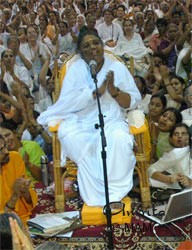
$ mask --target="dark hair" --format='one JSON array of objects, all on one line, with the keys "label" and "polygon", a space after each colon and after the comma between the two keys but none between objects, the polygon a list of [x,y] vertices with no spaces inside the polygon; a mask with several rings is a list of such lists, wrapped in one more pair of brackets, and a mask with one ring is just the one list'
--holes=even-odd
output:
[{"label": "dark hair", "polygon": [[98,38],[103,45],[103,42],[99,35],[93,30],[88,30],[87,29],[80,31],[80,32],[78,36],[77,43],[77,49],[79,52],[81,44],[83,40],[86,35],[92,35]]},{"label": "dark hair", "polygon": [[146,86],[146,82],[144,78],[145,77],[143,77],[139,75],[135,75],[134,78],[139,79],[143,87],[143,92],[141,93],[146,94],[147,89]]},{"label": "dark hair", "polygon": [[19,45],[20,43],[20,41],[18,37],[16,36],[10,36],[9,38],[8,36],[7,43],[7,47],[9,45],[12,40],[16,40],[18,43]]},{"label": "dark hair", "polygon": [[185,82],[183,78],[173,73],[170,73],[170,80],[176,78],[174,79],[178,79],[181,83],[183,85],[185,85]]},{"label": "dark hair", "polygon": [[[12,218],[17,220],[19,226],[22,228],[22,223],[20,219],[16,214],[12,213],[3,213],[1,214],[0,215],[0,240],[1,238],[0,245],[0,249],[2,250],[13,249],[12,242],[12,235],[9,221],[9,217],[13,217]],[[1,136],[0,134],[0,138],[1,140]]]},{"label": "dark hair", "polygon": [[108,9],[104,9],[103,13],[103,17],[104,16],[106,12],[112,13],[111,14],[113,17],[114,15],[113,10],[109,8]]},{"label": "dark hair", "polygon": [[[10,95],[7,85],[1,78],[0,80],[0,91],[5,94]],[[2,99],[1,96],[0,99]]]},{"label": "dark hair", "polygon": [[172,17],[175,15],[179,15],[181,18],[181,11],[173,11],[172,13]]},{"label": "dark hair", "polygon": [[68,23],[64,21],[60,21],[58,24],[58,25],[63,24],[64,24],[67,29],[68,29]]},{"label": "dark hair", "polygon": [[156,21],[156,26],[157,26],[161,25],[166,27],[168,24],[167,20],[164,18],[158,18]]},{"label": "dark hair", "polygon": [[183,122],[182,121],[182,117],[181,113],[178,109],[171,107],[169,107],[165,109],[162,114],[163,114],[168,111],[172,111],[170,112],[174,113],[176,120],[175,124]]},{"label": "dark hair", "polygon": [[128,18],[124,18],[123,23],[123,27],[124,25],[124,23],[127,21],[131,22],[131,23],[134,27],[134,23],[133,20]]},{"label": "dark hair", "polygon": [[152,56],[153,58],[156,57],[160,58],[165,66],[167,63],[167,61],[165,55],[160,51],[157,52],[154,52]]},{"label": "dark hair", "polygon": [[17,31],[17,35],[19,31],[22,30],[23,30],[26,36],[27,32],[26,27],[19,27]]},{"label": "dark hair", "polygon": [[122,8],[124,11],[124,13],[126,9],[124,5],[121,4],[117,6],[116,10],[119,10],[117,9]]},{"label": "dark hair", "polygon": [[152,95],[150,101],[150,103],[152,99],[155,98],[159,98],[161,100],[163,107],[164,108],[165,108],[167,104],[167,100],[165,96],[161,94],[157,93],[157,94]]},{"label": "dark hair", "polygon": [[17,125],[14,121],[10,120],[7,120],[4,116],[3,118],[2,116],[3,120],[0,124],[0,127],[3,128],[8,129],[12,131],[16,131],[17,127]]},{"label": "dark hair", "polygon": [[174,132],[176,128],[181,127],[187,128],[186,129],[189,136],[189,144],[191,148],[191,135],[192,137],[191,132],[190,126],[189,128],[185,123],[178,123],[170,130],[169,135],[170,139],[172,137]]},{"label": "dark hair", "polygon": [[14,55],[13,51],[10,49],[5,49],[1,54],[1,60],[4,56],[4,55],[7,51],[11,51],[13,54]]}]

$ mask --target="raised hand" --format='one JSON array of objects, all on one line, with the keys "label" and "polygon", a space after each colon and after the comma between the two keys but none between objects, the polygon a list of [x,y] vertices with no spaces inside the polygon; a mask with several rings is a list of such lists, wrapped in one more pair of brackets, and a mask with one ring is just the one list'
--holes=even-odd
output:
[{"label": "raised hand", "polygon": [[165,78],[169,78],[169,70],[167,66],[165,65],[161,65],[159,68],[160,73],[163,79]]},{"label": "raised hand", "polygon": [[30,183],[28,179],[27,181],[24,177],[21,177],[17,179],[16,180],[13,186],[13,191],[14,195],[16,195],[18,197],[22,196],[24,193],[28,192],[29,187]]},{"label": "raised hand", "polygon": [[9,219],[10,225],[12,236],[12,240],[13,250],[34,250],[34,249],[30,240],[29,239],[22,230],[19,226],[16,220],[11,217]]},{"label": "raised hand", "polygon": [[[110,83],[110,85],[113,84],[114,78],[113,73],[111,70],[106,76],[105,81],[104,79],[103,83],[98,90],[99,97],[100,96],[102,96],[105,92],[109,85]],[[96,98],[96,91],[94,91],[93,94],[94,98]]]}]

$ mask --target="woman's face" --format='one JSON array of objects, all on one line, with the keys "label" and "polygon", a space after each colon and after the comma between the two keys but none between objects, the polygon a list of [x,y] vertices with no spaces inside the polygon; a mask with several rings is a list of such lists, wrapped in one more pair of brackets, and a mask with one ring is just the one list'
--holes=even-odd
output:
[{"label": "woman's face", "polygon": [[154,21],[150,20],[152,21],[150,21],[146,24],[146,28],[145,28],[147,31],[152,33],[154,31],[155,27],[155,25]]},{"label": "woman's face", "polygon": [[152,98],[149,104],[149,114],[153,117],[157,117],[161,115],[163,111],[163,107],[164,109],[161,99],[159,97],[156,97]]},{"label": "woman's face", "polygon": [[16,150],[16,137],[13,132],[9,129],[4,128],[0,128],[0,133],[4,138],[5,140],[9,151],[13,151]]},{"label": "woman's face", "polygon": [[170,81],[170,83],[174,89],[177,95],[183,95],[183,84],[176,78],[172,78]]},{"label": "woman's face", "polygon": [[129,21],[125,21],[123,27],[123,29],[125,33],[128,32],[133,31],[134,27],[131,21],[127,20]]},{"label": "woman's face", "polygon": [[153,66],[158,67],[162,65],[163,63],[161,58],[156,56],[152,58],[152,62]]},{"label": "woman's face", "polygon": [[68,29],[64,23],[59,23],[59,28],[60,32],[62,35],[66,35],[68,33]]},{"label": "woman's face", "polygon": [[29,27],[27,30],[27,35],[28,41],[37,40],[37,33],[34,27]]},{"label": "woman's face", "polygon": [[177,148],[181,148],[189,145],[189,135],[187,129],[184,127],[176,127],[173,133],[172,137],[170,137],[170,142],[173,146]]},{"label": "woman's face", "polygon": [[85,18],[84,20],[83,16],[79,15],[78,17],[77,15],[77,23],[79,26],[83,26],[85,23]]},{"label": "woman's face", "polygon": [[104,52],[103,45],[101,41],[97,36],[93,35],[85,35],[81,43],[80,48],[80,52],[83,59],[88,63],[92,60],[94,60],[96,61],[98,66],[100,65],[102,66],[104,58],[103,59]]},{"label": "woman's face", "polygon": [[169,132],[176,123],[176,117],[174,113],[171,111],[169,110],[165,112],[160,116],[158,124],[160,131],[165,132]]},{"label": "woman's face", "polygon": [[3,62],[6,67],[10,67],[10,65],[14,65],[15,59],[13,52],[10,50],[6,50],[8,51],[5,51],[3,56],[2,59]]}]

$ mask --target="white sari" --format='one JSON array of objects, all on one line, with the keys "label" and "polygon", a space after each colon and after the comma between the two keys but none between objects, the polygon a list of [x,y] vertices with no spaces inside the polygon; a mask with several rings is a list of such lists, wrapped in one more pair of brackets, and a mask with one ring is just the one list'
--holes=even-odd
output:
[{"label": "white sari", "polygon": [[[38,122],[43,125],[47,125],[51,121],[58,120],[62,120],[58,130],[58,136],[61,143],[62,153],[61,157],[63,166],[67,156],[76,163],[78,167],[78,183],[81,196],[85,203],[91,206],[102,206],[106,204],[103,174],[103,166],[101,156],[101,144],[100,129],[95,129],[95,126],[98,122],[98,112],[97,101],[93,99],[92,93],[95,89],[95,85],[91,77],[88,65],[80,58],[71,65],[66,74],[60,96],[57,102],[46,111],[42,113],[38,119]],[[109,196],[110,202],[121,200],[129,192],[132,187],[133,170],[135,165],[135,157],[132,150],[133,146],[133,136],[129,134],[129,130],[128,126],[125,122],[124,115],[125,110],[121,108],[114,98],[113,99],[107,90],[100,98],[102,112],[104,116],[105,132],[107,145],[106,149],[107,153],[107,166],[109,189]],[[114,70],[114,78],[115,85],[125,92],[129,93],[131,97],[130,109],[134,109],[141,99],[141,97],[132,77],[125,66],[121,63],[105,57],[105,61],[103,66],[97,76],[99,88],[102,84],[109,70]]]}]

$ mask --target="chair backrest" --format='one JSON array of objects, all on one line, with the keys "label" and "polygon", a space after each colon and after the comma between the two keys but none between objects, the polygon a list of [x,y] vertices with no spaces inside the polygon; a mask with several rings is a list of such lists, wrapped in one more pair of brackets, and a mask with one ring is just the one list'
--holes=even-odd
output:
[{"label": "chair backrest", "polygon": [[[53,100],[55,103],[57,99],[58,99],[63,81],[65,77],[66,73],[69,68],[74,62],[80,58],[80,55],[76,53],[74,53],[66,59],[60,69],[59,71],[58,66],[57,60],[55,60],[54,67],[55,86],[55,90],[53,96]],[[127,64],[118,56],[111,52],[107,50],[105,50],[105,56],[110,57],[110,59],[117,60],[121,62],[127,66]],[[134,74],[134,61],[132,57],[131,57],[129,61],[129,70],[132,75]]]}]

